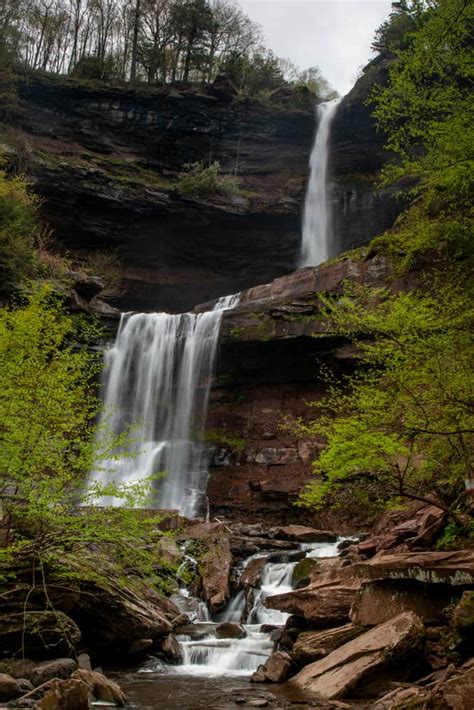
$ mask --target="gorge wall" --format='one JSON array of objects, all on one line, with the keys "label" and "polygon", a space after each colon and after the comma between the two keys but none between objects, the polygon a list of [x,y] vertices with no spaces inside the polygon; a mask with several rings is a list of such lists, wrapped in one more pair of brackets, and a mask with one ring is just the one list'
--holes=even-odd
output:
[{"label": "gorge wall", "polygon": [[[313,107],[295,108],[296,98],[276,96],[264,102],[231,97],[217,85],[201,89],[125,89],[36,74],[18,78],[19,101],[0,140],[13,150],[42,197],[44,214],[61,245],[73,252],[117,248],[125,267],[124,293],[114,301],[122,310],[182,312],[205,300],[246,289],[292,271],[296,267],[300,246],[301,215],[308,172],[308,161],[315,128]],[[378,192],[373,183],[385,158],[382,136],[377,133],[365,102],[374,83],[385,79],[387,68],[385,61],[372,63],[340,106],[333,127],[331,154],[332,193],[337,235],[335,253],[367,241],[390,226],[401,208],[389,190]],[[202,199],[187,197],[177,191],[174,184],[183,164],[200,160],[218,160],[224,174],[235,176],[239,184],[239,194]]]}]

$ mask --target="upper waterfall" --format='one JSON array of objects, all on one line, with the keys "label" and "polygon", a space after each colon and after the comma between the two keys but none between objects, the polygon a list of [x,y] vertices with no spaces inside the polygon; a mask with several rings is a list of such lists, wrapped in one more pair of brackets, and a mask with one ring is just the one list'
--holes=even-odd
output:
[{"label": "upper waterfall", "polygon": [[310,158],[310,173],[305,200],[303,220],[301,261],[300,266],[316,266],[328,259],[331,254],[332,232],[332,219],[328,192],[327,173],[329,153],[329,141],[331,124],[336,112],[339,99],[320,104],[317,108],[319,120],[314,142]]},{"label": "upper waterfall", "polygon": [[[103,483],[129,484],[147,479],[158,473],[164,473],[164,478],[154,483],[153,506],[168,509],[177,509],[182,514],[190,517],[198,513],[205,495],[207,472],[203,440],[204,426],[222,315],[225,310],[236,304],[239,296],[228,296],[219,300],[213,310],[198,314],[188,313],[173,315],[166,313],[123,313],[114,345],[106,352],[102,392],[106,429],[118,435],[132,427],[129,441],[119,457],[107,462],[92,476]],[[120,500],[111,497],[100,500],[103,505],[120,504]]]}]

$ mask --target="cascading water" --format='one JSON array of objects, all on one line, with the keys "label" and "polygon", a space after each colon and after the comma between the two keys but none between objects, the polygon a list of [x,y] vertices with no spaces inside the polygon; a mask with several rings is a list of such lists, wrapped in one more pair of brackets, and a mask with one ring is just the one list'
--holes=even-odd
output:
[{"label": "cascading water", "polygon": [[[283,612],[265,608],[264,601],[267,597],[288,592],[292,589],[292,577],[296,562],[272,562],[270,558],[262,569],[260,588],[256,592],[251,609],[248,613],[244,590],[240,589],[222,612],[210,624],[210,617],[204,616],[197,603],[194,624],[195,633],[191,635],[181,635],[177,637],[182,651],[182,663],[167,671],[185,675],[202,676],[249,676],[271,655],[274,645],[268,628],[283,626],[289,615]],[[337,542],[325,544],[307,544],[298,546],[310,557],[332,557],[338,555]],[[220,624],[230,623],[239,624],[245,635],[243,638],[227,637],[219,631]],[[163,671],[164,667],[157,663],[146,666],[142,671],[149,672]],[[190,599],[185,594],[180,603],[174,596],[173,600],[182,611],[186,610],[186,602]],[[263,556],[261,553],[250,557],[245,562],[243,569],[253,560]],[[247,623],[243,621],[247,616]]]},{"label": "cascading water", "polygon": [[[120,485],[143,481],[160,472],[166,476],[154,484],[153,506],[178,510],[182,515],[193,516],[200,510],[205,492],[207,469],[202,436],[223,310],[231,308],[238,302],[238,294],[220,299],[212,311],[197,314],[189,313],[174,315],[163,313],[139,314],[123,313],[115,343],[106,353],[103,387],[104,414],[103,429],[117,436],[131,427],[130,440],[124,451],[105,463],[92,476],[101,483],[115,482]],[[103,505],[120,505],[123,500],[105,496],[97,502]]]},{"label": "cascading water", "polygon": [[329,141],[331,124],[337,110],[338,100],[322,103],[316,108],[319,120],[315,138],[310,158],[310,173],[306,195],[303,218],[302,245],[301,266],[315,266],[327,260],[331,255],[332,231],[332,223],[327,176],[329,152]]}]

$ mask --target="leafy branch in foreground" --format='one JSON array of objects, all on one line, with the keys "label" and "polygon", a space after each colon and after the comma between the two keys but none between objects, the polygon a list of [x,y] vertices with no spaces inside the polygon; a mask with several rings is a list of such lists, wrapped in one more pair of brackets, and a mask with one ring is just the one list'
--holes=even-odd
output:
[{"label": "leafy branch in foreground", "polygon": [[367,486],[376,490],[384,506],[405,499],[431,501],[454,517],[464,497],[464,479],[473,477],[472,449],[474,442],[474,378],[472,367],[474,348],[472,329],[474,310],[468,295],[454,289],[439,290],[436,295],[414,292],[391,296],[385,292],[346,287],[347,295],[335,303],[323,298],[327,316],[333,330],[352,338],[362,355],[363,363],[355,374],[346,378],[342,385],[333,383],[326,398],[312,405],[316,416],[309,425],[299,424],[298,430],[306,435],[325,435],[328,444],[314,464],[316,479],[302,494],[300,501],[303,505],[321,507],[350,482],[354,494],[367,504]]}]

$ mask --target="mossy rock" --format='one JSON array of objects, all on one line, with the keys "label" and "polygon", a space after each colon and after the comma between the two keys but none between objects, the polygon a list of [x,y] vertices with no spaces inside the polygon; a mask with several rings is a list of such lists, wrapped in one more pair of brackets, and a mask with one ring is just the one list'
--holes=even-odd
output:
[{"label": "mossy rock", "polygon": [[474,591],[464,591],[461,598],[454,611],[452,619],[453,626],[461,631],[463,630],[472,629],[474,626]]},{"label": "mossy rock", "polygon": [[300,588],[304,586],[310,582],[311,573],[318,563],[316,559],[307,557],[297,563],[293,571],[292,580],[292,586],[296,588]]},{"label": "mossy rock", "polygon": [[74,655],[75,649],[81,638],[81,632],[75,622],[62,612],[48,611],[28,611],[16,613],[0,614],[0,654],[15,657],[24,655],[33,659],[47,659]]}]

